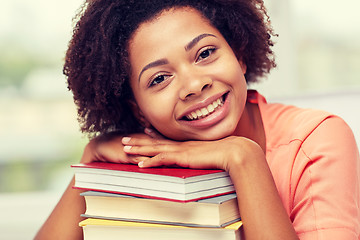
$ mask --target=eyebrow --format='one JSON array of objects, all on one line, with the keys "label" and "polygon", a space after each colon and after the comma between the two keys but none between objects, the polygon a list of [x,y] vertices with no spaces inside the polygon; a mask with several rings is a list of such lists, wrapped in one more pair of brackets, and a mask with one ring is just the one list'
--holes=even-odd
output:
[{"label": "eyebrow", "polygon": [[138,81],[139,79],[139,82],[141,77],[143,73],[143,72],[150,68],[159,66],[168,64],[169,63],[167,59],[161,59],[157,60],[146,65],[141,71],[139,75]]},{"label": "eyebrow", "polygon": [[[193,39],[187,44],[185,45],[185,49],[186,51],[190,51],[196,44],[204,38],[207,37],[215,37],[216,39],[216,36],[212,34],[204,33],[205,34],[201,34]],[[148,70],[147,69],[159,66],[168,64],[169,62],[167,59],[163,58],[150,63],[145,66],[141,71],[138,78],[138,81],[140,81],[140,79],[144,71]]]},{"label": "eyebrow", "polygon": [[202,34],[196,37],[192,40],[185,46],[185,50],[188,51],[192,49],[199,41],[206,37],[210,37],[209,36],[217,38],[216,37],[216,36],[212,34],[204,33],[206,34]]}]

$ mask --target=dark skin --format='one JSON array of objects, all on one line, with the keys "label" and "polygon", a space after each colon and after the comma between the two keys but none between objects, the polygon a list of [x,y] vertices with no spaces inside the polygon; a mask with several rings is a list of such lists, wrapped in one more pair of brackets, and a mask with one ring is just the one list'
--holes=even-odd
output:
[{"label": "dark skin", "polygon": [[[246,83],[243,75],[246,71],[246,66],[238,59],[219,32],[214,28],[197,12],[190,9],[178,9],[162,13],[159,18],[141,25],[133,36],[129,49],[132,68],[131,85],[140,114],[148,125],[156,127],[161,134],[146,128],[145,134],[132,135],[124,137],[96,138],[89,142],[84,151],[81,162],[103,161],[121,163],[134,163],[142,167],[152,167],[164,165],[175,165],[192,168],[212,168],[223,169],[229,173],[238,196],[247,196],[238,198],[238,203],[244,225],[242,229],[245,239],[287,239],[298,239],[291,222],[282,204],[265,156],[266,142],[260,111],[256,104],[242,102],[246,97]],[[68,239],[82,239],[82,231],[78,224],[85,209],[84,199],[79,196],[79,190],[72,189],[73,180],[58,204],[35,238],[46,239],[58,236]],[[215,112],[223,113],[216,115],[220,119],[208,128],[200,128],[172,117],[180,115],[197,105],[203,107],[204,103],[218,95],[225,91],[227,98]],[[150,51],[161,47],[172,49],[161,53],[160,57],[168,60],[169,64],[158,69],[154,68],[138,77],[144,66],[158,57],[159,51]],[[172,81],[167,88],[147,88],[148,84],[143,85],[143,76],[147,81],[155,74],[166,73],[166,80]],[[205,38],[194,46],[194,53],[184,50],[183,46],[196,36],[200,36],[203,32],[210,33],[216,37]],[[182,141],[169,140],[174,132],[181,133]],[[216,51],[207,52],[199,58],[197,52],[206,52],[209,46],[215,47]],[[224,133],[229,129],[219,124],[224,122],[233,127],[231,134]],[[164,119],[164,130],[156,125]],[[161,105],[163,95],[168,99],[165,105]],[[161,30],[168,27],[168,34],[162,35]],[[168,36],[179,36],[173,41],[169,41]],[[197,134],[193,140],[186,134]],[[207,139],[210,134],[215,139]],[[187,131],[188,127],[195,131]],[[194,27],[184,28],[190,25]]]},{"label": "dark skin", "polygon": [[[170,164],[175,164],[192,167],[200,166],[194,161],[184,163],[183,157],[187,155],[194,159],[195,154],[201,156],[198,161],[202,161],[214,155],[203,156],[204,149],[213,148],[213,144],[218,149],[223,149],[232,155],[228,158],[233,160],[223,169],[228,170],[238,195],[247,194],[248,198],[239,198],[239,206],[244,225],[242,234],[245,239],[270,239],[269,235],[275,239],[298,239],[293,229],[290,221],[282,205],[264,156],[264,138],[260,134],[252,139],[232,136],[218,141],[202,142],[200,147],[197,142],[185,142],[181,143],[163,139],[155,130],[146,129],[146,134],[131,135],[131,140],[126,143],[139,148],[132,147],[132,154],[128,155],[123,151],[123,137],[95,138],[87,144],[80,162],[85,163],[95,161],[102,161],[119,163],[124,162],[138,163],[146,158],[150,162],[148,157],[140,157],[133,153],[146,152],[142,149],[152,145],[159,146],[157,151],[164,153],[160,150],[167,148],[169,153],[165,159],[154,152],[147,154],[158,156],[152,159],[151,164],[157,165]],[[80,196],[81,190],[73,189],[74,180],[72,180],[56,207],[38,233],[35,239],[58,239],[76,239],[83,239],[82,229],[77,225],[82,219],[79,215],[85,212],[85,200]],[[259,112],[256,106],[249,104],[252,117],[259,116]],[[247,151],[251,152],[252,157],[257,152],[258,158],[248,159],[243,155]],[[182,152],[181,162],[176,157],[179,152]],[[261,147],[256,141],[263,143]],[[185,151],[178,151],[184,148],[188,149]],[[266,197],[267,201],[261,201]],[[261,226],[260,230],[257,226]]]}]

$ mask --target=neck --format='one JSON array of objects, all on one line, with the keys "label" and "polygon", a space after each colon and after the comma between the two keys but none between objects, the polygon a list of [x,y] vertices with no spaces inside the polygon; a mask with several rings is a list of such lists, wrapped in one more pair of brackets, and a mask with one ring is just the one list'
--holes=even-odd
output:
[{"label": "neck", "polygon": [[262,148],[265,153],[266,149],[266,140],[264,128],[259,108],[257,104],[247,102],[244,111],[240,120],[234,133],[234,135],[244,137],[249,139],[255,142]]}]

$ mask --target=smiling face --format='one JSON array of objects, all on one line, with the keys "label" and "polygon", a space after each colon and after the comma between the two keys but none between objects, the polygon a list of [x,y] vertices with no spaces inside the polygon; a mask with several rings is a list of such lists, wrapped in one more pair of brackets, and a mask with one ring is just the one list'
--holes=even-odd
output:
[{"label": "smiling face", "polygon": [[245,107],[247,87],[244,75],[246,68],[236,57],[233,51],[219,31],[215,28],[196,10],[189,8],[178,8],[165,11],[152,21],[141,24],[134,34],[129,44],[131,71],[130,82],[139,111],[146,121],[166,137],[176,140],[213,140],[222,138],[233,134],[239,122]]}]

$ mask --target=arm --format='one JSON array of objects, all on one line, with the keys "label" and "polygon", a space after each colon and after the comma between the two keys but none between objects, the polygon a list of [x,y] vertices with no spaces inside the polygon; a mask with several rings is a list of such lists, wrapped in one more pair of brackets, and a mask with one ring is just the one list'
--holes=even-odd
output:
[{"label": "arm", "polygon": [[357,146],[351,130],[342,119],[332,116],[323,121],[320,125],[315,128],[302,144],[301,149],[295,161],[293,174],[294,184],[297,186],[291,194],[293,197],[293,207],[290,213],[299,236],[304,240],[319,239],[347,239],[358,240],[360,235],[360,161]]},{"label": "arm", "polygon": [[[157,140],[146,141],[137,139],[123,141],[124,145],[132,146],[125,149],[129,154],[133,153],[155,157],[143,157],[139,159],[143,167],[177,164],[184,167],[201,168],[221,168],[228,171],[234,184],[238,195],[239,207],[244,224],[244,228],[246,239],[295,239],[299,238],[303,240],[312,239],[359,239],[360,231],[360,161],[358,149],[351,130],[340,118],[332,117],[318,125],[304,141],[295,159],[291,172],[291,192],[289,196],[290,212],[290,219],[287,215],[283,207],[263,152],[257,144],[245,138],[233,137],[211,142],[186,142],[180,143]],[[298,234],[296,238],[294,228]]]},{"label": "arm", "polygon": [[81,190],[72,189],[74,182],[74,178],[72,180],[58,203],[46,221],[40,229],[35,237],[35,240],[50,239],[67,239],[72,240],[79,239],[83,239],[82,230],[79,226],[79,222],[83,220],[80,216],[85,210],[85,204],[84,200],[80,195]]},{"label": "arm", "polygon": [[171,165],[175,164],[183,167],[198,168],[219,168],[228,171],[233,182],[238,196],[238,203],[244,225],[244,231],[245,239],[274,239],[278,240],[285,239],[298,239],[290,220],[282,204],[273,179],[265,158],[265,154],[259,145],[252,141],[245,138],[233,136],[216,141],[203,141],[175,142],[167,140],[127,138],[123,140],[123,144],[129,146],[124,149],[129,154],[143,155],[137,159],[141,167],[150,167],[162,165]]},{"label": "arm", "polygon": [[[74,186],[74,178],[73,178],[61,198],[48,218],[40,229],[35,237],[36,240],[49,239],[67,239],[72,240],[79,239],[83,239],[81,226],[79,228],[79,222],[84,219],[79,216],[85,212],[85,203],[84,198],[80,196],[81,190],[71,188]],[[104,161],[120,163],[122,162],[133,163],[137,163],[134,159],[135,156],[129,156],[122,151],[123,147],[120,137],[115,133],[98,137],[90,141],[85,148],[80,162],[85,163],[96,161]],[[133,136],[142,137],[141,133]]]},{"label": "arm", "polygon": [[231,159],[234,159],[229,162],[229,166],[228,170],[236,190],[238,196],[238,202],[244,227],[244,234],[246,240],[255,239],[298,239],[289,217],[284,208],[276,187],[271,173],[266,161],[265,156],[259,147],[248,141],[249,146],[248,149],[252,150],[247,159],[237,157],[239,153]]},{"label": "arm", "polygon": [[[35,240],[56,239],[67,239],[72,240],[79,239],[83,239],[82,230],[79,226],[79,222],[83,220],[79,215],[85,212],[85,203],[84,198],[80,196],[81,190],[75,189],[72,188],[74,184],[74,178],[73,178],[61,198],[48,218],[42,226],[35,237]],[[90,162],[92,158],[91,153],[93,152],[92,147],[92,141],[85,148],[81,162]]]}]

